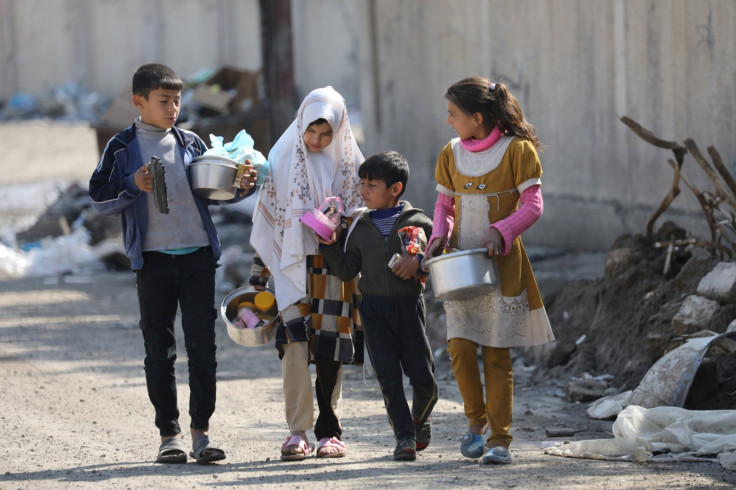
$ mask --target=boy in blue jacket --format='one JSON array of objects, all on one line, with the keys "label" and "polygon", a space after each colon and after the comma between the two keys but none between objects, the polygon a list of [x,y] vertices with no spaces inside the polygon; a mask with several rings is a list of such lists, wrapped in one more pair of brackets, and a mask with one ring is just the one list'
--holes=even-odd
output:
[{"label": "boy in blue jacket", "polygon": [[[339,227],[332,240],[327,241],[317,238],[321,242],[320,251],[332,270],[343,280],[350,280],[360,273],[359,286],[361,294],[360,310],[368,352],[382,392],[387,412],[397,443],[394,453],[394,460],[411,461],[416,460],[416,452],[425,449],[429,444],[431,436],[429,417],[438,398],[433,359],[425,329],[424,281],[419,277],[421,255],[406,252],[398,231],[406,227],[423,230],[426,238],[432,235],[432,221],[419,209],[413,208],[409,202],[398,200],[405,190],[409,176],[409,167],[405,157],[397,152],[392,151],[373,155],[358,168],[361,181],[361,195],[367,207],[345,238],[341,239],[342,232]],[[413,400],[410,410],[403,388],[403,374],[407,374],[413,389]],[[401,257],[395,261],[390,260],[396,253]]]},{"label": "boy in blue jacket", "polygon": [[[180,110],[182,79],[170,68],[160,64],[146,64],[137,70],[132,79],[133,102],[140,112],[133,124],[113,137],[108,143],[88,185],[93,208],[101,214],[121,216],[125,250],[135,273],[145,354],[144,363],[148,395],[155,409],[155,423],[160,432],[161,442],[156,461],[160,463],[186,463],[187,455],[179,424],[174,364],[176,357],[174,321],[180,306],[189,370],[192,457],[201,464],[225,459],[225,453],[211,442],[208,436],[209,420],[214,412],[216,396],[215,291],[215,271],[222,249],[207,205],[222,202],[211,201],[194,193],[191,188],[190,163],[206,150],[206,145],[195,133],[174,127]],[[154,156],[164,165],[167,203],[157,205],[154,198],[150,162]],[[249,169],[240,181],[241,192],[228,202],[240,201],[253,191],[257,172]]]}]

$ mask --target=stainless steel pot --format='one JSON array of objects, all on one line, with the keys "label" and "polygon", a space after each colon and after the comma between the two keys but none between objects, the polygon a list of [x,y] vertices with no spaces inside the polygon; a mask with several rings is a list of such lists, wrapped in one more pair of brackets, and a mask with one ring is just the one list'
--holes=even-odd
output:
[{"label": "stainless steel pot", "polygon": [[445,254],[434,257],[426,261],[434,294],[437,299],[447,301],[468,299],[487,294],[499,286],[499,275],[496,260],[487,256],[487,248],[479,248]]},{"label": "stainless steel pot", "polygon": [[[229,337],[237,344],[250,347],[264,345],[271,341],[274,337],[279,318],[277,312],[271,321],[260,327],[254,328],[243,328],[235,326],[233,322],[237,319],[238,305],[242,302],[254,302],[254,298],[260,292],[252,290],[250,287],[237,288],[231,292],[223,299],[220,310],[221,315],[226,324]],[[274,307],[274,311],[277,311],[277,307]]]},{"label": "stainless steel pot", "polygon": [[191,165],[192,188],[194,192],[204,197],[215,200],[225,200],[232,199],[238,191],[236,184],[236,178],[240,177],[247,166],[225,157],[213,155],[202,155],[193,159]]}]

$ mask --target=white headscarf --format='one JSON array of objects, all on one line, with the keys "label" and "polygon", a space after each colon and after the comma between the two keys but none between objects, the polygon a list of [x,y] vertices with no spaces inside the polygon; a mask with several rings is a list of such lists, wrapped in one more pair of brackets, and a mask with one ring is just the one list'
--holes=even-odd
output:
[{"label": "white headscarf", "polygon": [[[319,206],[327,196],[339,196],[343,204],[343,214],[351,217],[362,204],[358,168],[364,159],[351,131],[344,98],[330,86],[312,91],[302,102],[296,118],[275,144],[268,156],[270,170],[258,198],[250,242],[270,271],[274,282],[277,304],[281,310],[307,296],[306,275],[306,256],[318,253],[318,243],[313,232],[298,220],[304,213]],[[309,124],[321,118],[328,122],[333,132],[331,144],[318,153],[309,152],[302,138]]]}]

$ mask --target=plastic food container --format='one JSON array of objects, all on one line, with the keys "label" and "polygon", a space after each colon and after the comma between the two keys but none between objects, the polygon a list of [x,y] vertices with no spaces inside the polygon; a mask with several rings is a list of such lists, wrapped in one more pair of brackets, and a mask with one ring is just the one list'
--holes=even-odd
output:
[{"label": "plastic food container", "polygon": [[274,295],[268,291],[264,291],[257,293],[254,299],[255,307],[262,312],[268,312],[275,308],[276,303]]},{"label": "plastic food container", "polygon": [[325,199],[320,207],[306,212],[300,219],[301,222],[310,228],[321,237],[325,240],[329,240],[336,229],[340,224],[340,214],[342,211],[342,203],[340,198],[336,196],[330,196]]}]

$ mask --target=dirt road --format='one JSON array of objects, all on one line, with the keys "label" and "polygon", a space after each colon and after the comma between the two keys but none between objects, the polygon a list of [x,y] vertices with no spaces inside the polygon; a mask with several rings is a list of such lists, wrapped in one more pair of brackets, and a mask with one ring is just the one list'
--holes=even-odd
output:
[{"label": "dirt road", "polygon": [[[515,367],[516,390],[512,449],[517,459],[511,466],[485,466],[459,455],[459,439],[466,428],[461,401],[445,356],[437,358],[440,398],[432,418],[433,434],[431,446],[412,463],[394,462],[391,456],[394,445],[378,386],[369,368],[349,367],[344,378],[343,432],[349,453],[344,459],[281,463],[278,450],[287,433],[283,412],[279,362],[272,344],[257,348],[242,347],[229,340],[223,321],[218,321],[218,405],[212,421],[212,437],[227,453],[227,460],[215,465],[159,465],[153,462],[158,444],[152,409],[146,395],[133,273],[103,272],[88,276],[13,279],[0,281],[0,421],[4,454],[0,468],[0,489],[73,488],[233,488],[240,487],[275,488],[287,485],[302,489],[335,486],[341,488],[445,488],[734,488],[736,475],[713,463],[644,464],[561,458],[543,454],[541,448],[547,428],[573,428],[573,440],[611,437],[611,422],[588,420],[583,404],[570,404],[553,394],[567,381],[536,383],[533,368]],[[88,152],[65,157],[70,166],[58,176],[86,179],[97,156]],[[179,337],[178,375],[182,426],[188,426],[185,353]],[[16,167],[27,171],[17,182],[44,181],[41,162]],[[64,138],[89,138],[89,130],[81,126],[67,133]],[[6,130],[0,127],[0,146],[5,144]],[[9,191],[10,182],[4,181],[0,191]]]}]

